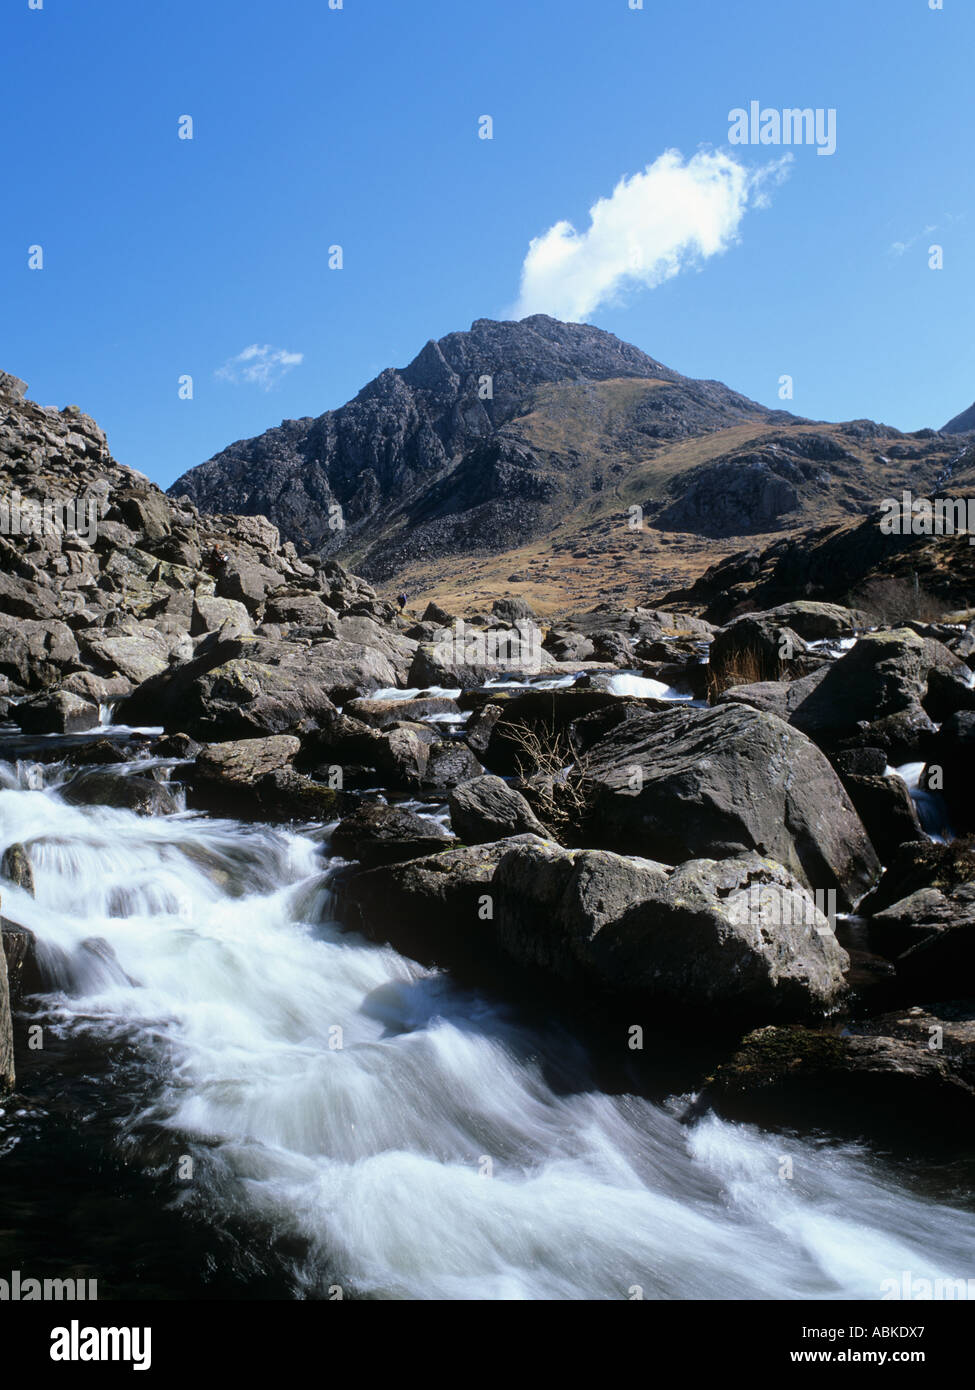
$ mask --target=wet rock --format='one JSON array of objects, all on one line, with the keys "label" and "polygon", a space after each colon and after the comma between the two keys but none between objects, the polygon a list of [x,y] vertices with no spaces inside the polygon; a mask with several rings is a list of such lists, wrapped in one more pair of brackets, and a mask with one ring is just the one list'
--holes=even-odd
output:
[{"label": "wet rock", "polygon": [[4,952],[0,951],[0,1096],[12,1090],[16,1080],[14,1061],[14,1048],[7,965]]},{"label": "wet rock", "polygon": [[464,953],[474,941],[482,944],[491,939],[491,879],[502,856],[516,842],[508,839],[493,844],[444,850],[440,853],[359,873],[341,888],[340,899],[343,913],[355,925],[375,939],[390,940],[404,948],[412,945],[424,954],[443,951],[452,957]]},{"label": "wet rock", "polygon": [[16,1005],[29,995],[45,989],[44,974],[40,964],[37,938],[29,929],[3,916],[0,920],[0,932],[2,936],[2,956],[6,962],[10,1001]]},{"label": "wet rock", "polygon": [[68,750],[64,756],[64,763],[70,767],[81,767],[122,763],[129,761],[134,755],[133,747],[105,738],[89,742]]},{"label": "wet rock", "polygon": [[299,773],[292,768],[286,766],[267,773],[255,783],[257,806],[262,817],[274,821],[289,821],[308,822],[332,820],[343,813],[347,800],[342,791]]},{"label": "wet rock", "polygon": [[855,1026],[843,1034],[797,1028],[763,1027],[745,1037],[737,1054],[710,1078],[700,1097],[700,1108],[712,1107],[726,1117],[773,1127],[826,1128],[853,1136],[869,1135],[912,1150],[932,1137],[942,1141],[970,1132],[975,1112],[975,1013],[970,1006],[939,1005],[926,1010],[914,1006]]},{"label": "wet rock", "polygon": [[378,804],[367,804],[360,807],[340,822],[331,836],[331,848],[334,853],[348,859],[357,861],[366,869],[418,858],[439,852],[450,843],[450,838],[439,823],[405,808]]},{"label": "wet rock", "polygon": [[148,777],[128,776],[102,771],[80,773],[60,789],[61,797],[70,804],[80,806],[103,806],[130,810],[144,816],[167,815],[178,811],[179,807],[172,793],[160,783]]},{"label": "wet rock", "polygon": [[350,701],[344,708],[346,713],[377,729],[382,729],[395,722],[428,720],[435,716],[460,714],[459,707],[454,700],[448,697],[430,695],[408,700],[377,699],[365,697]]},{"label": "wet rock", "polygon": [[155,755],[162,758],[191,759],[199,752],[201,745],[184,733],[178,732],[159,737],[153,745],[153,751]]},{"label": "wet rock", "polygon": [[29,734],[68,734],[81,732],[95,728],[101,723],[98,706],[68,691],[58,691],[38,696],[15,706],[12,711],[13,717],[23,732]]},{"label": "wet rock", "polygon": [[461,783],[452,790],[448,798],[451,822],[454,832],[461,841],[473,845],[493,842],[508,836],[529,833],[545,838],[548,832],[538,819],[523,796],[497,776],[485,775]]},{"label": "wet rock", "polygon": [[20,843],[15,843],[8,846],[0,861],[0,876],[33,896],[35,891],[33,871],[29,855],[24,845]]}]

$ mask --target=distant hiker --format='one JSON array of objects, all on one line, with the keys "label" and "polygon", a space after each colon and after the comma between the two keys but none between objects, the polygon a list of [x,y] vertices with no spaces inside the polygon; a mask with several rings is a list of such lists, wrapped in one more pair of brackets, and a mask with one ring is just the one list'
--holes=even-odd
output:
[{"label": "distant hiker", "polygon": [[398,602],[400,610],[404,611],[409,596],[404,592],[398,595]]},{"label": "distant hiker", "polygon": [[218,546],[214,544],[208,553],[206,563],[206,568],[208,572],[215,576],[219,574],[229,561],[229,555]]}]

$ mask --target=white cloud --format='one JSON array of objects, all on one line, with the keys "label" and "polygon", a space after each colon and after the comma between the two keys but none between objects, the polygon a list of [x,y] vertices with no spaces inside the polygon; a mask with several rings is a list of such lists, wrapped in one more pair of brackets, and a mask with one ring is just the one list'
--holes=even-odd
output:
[{"label": "white cloud", "polygon": [[269,391],[289,370],[303,362],[303,354],[274,348],[269,345],[252,344],[215,371],[215,377],[237,384],[255,384]]},{"label": "white cloud", "polygon": [[543,235],[532,240],[523,265],[516,318],[542,312],[569,321],[582,321],[601,304],[616,300],[628,289],[655,287],[689,267],[725,250],[738,239],[739,227],[748,208],[768,206],[767,184],[783,182],[793,157],[789,154],[755,172],[723,151],[701,151],[685,162],[679,151],[669,150],[638,174],[622,178],[609,197],[600,198],[591,208],[589,229],[581,233],[567,220],[557,222]]}]

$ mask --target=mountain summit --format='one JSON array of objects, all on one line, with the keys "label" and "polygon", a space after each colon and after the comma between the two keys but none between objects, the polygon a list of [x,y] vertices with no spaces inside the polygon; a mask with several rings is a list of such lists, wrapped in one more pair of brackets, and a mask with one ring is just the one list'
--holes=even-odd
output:
[{"label": "mountain summit", "polygon": [[932,459],[932,474],[947,461],[952,447],[931,430],[911,438],[867,421],[832,427],[766,408],[716,381],[691,380],[602,329],[536,315],[517,322],[475,321],[470,330],[429,341],[406,368],[385,370],[345,406],[319,416],[287,421],[255,438],[236,442],[178,479],[169,490],[205,510],[267,515],[301,549],[342,558],[371,579],[446,593],[452,583],[469,593],[475,576],[506,585],[527,582],[526,597],[554,584],[559,599],[582,598],[653,578],[670,585],[715,557],[713,543],[756,536],[869,511],[896,484],[929,470],[907,461]]},{"label": "mountain summit", "polygon": [[717,382],[692,381],[601,329],[536,315],[519,322],[475,321],[470,330],[429,341],[405,369],[386,369],[346,405],[317,417],[286,421],[256,438],[240,441],[183,475],[170,489],[171,495],[188,495],[200,508],[268,514],[296,543],[330,554],[354,546],[377,567],[380,551],[389,559],[390,532],[406,531],[399,544],[419,554],[425,547],[472,549],[481,540],[510,547],[537,532],[561,492],[577,500],[610,484],[624,471],[626,458],[650,453],[662,442],[772,418],[769,411]]}]

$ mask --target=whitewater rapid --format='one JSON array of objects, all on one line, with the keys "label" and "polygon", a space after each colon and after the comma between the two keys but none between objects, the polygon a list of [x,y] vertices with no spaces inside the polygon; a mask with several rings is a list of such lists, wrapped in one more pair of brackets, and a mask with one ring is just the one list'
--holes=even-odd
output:
[{"label": "whitewater rapid", "polygon": [[119,1123],[118,1144],[136,1144],[147,1119],[172,1134],[176,1152],[192,1160],[192,1199],[224,1214],[260,1223],[283,1248],[294,1296],[400,1299],[879,1298],[884,1279],[966,1277],[970,1272],[975,1216],[908,1193],[874,1158],[856,1148],[775,1136],[710,1117],[689,1125],[646,1099],[600,1093],[584,1049],[561,1029],[527,1026],[515,1010],[338,927],[330,918],[333,865],[321,836],[182,815],[149,819],[122,810],[71,807],[58,796],[56,771],[6,767],[0,777],[0,849],[24,842],[33,866],[37,897],[4,884],[3,913],[35,931],[60,988],[44,998],[39,1018],[62,1038],[98,1036],[109,1047],[134,1047],[154,1080],[148,1107]]}]

